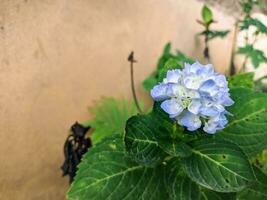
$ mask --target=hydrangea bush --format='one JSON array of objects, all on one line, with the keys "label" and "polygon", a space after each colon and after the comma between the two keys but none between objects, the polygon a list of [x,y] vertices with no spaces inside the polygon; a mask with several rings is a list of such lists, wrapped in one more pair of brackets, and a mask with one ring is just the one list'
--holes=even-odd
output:
[{"label": "hydrangea bush", "polygon": [[73,183],[67,195],[68,199],[127,200],[225,200],[262,200],[267,199],[267,176],[250,161],[267,147],[267,94],[255,91],[253,87],[253,76],[249,73],[227,77],[215,72],[212,65],[202,65],[198,62],[182,65],[174,58],[170,58],[158,71],[156,84],[151,91],[151,95],[154,100],[153,109],[148,113],[135,115],[128,119],[124,134],[115,134],[102,140],[85,154]]}]

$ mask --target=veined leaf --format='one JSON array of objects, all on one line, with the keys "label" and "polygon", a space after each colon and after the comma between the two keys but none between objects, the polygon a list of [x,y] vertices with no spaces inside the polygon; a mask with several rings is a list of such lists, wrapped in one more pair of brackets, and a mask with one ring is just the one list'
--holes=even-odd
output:
[{"label": "veined leaf", "polygon": [[201,200],[236,200],[236,193],[224,193],[212,191],[213,190],[202,189],[201,192]]},{"label": "veined leaf", "polygon": [[240,200],[267,200],[267,175],[263,173],[258,169],[255,167],[254,166],[254,170],[257,180],[257,181],[237,194],[237,199]]},{"label": "veined leaf", "polygon": [[194,181],[200,185],[204,187],[215,191],[222,192],[235,192],[240,191],[246,187],[254,179],[253,174],[249,163],[245,155],[239,147],[234,144],[224,141],[219,141],[212,139],[204,139],[193,142],[191,145],[192,149],[192,155],[186,158],[182,158],[182,163],[185,170],[188,176]]},{"label": "veined leaf", "polygon": [[191,153],[190,147],[186,143],[182,142],[182,138],[185,140],[190,140],[191,138],[195,138],[193,135],[185,134],[181,131],[183,130],[175,121],[170,119],[166,113],[159,107],[159,103],[155,103],[152,112],[146,115],[138,115],[131,118],[127,121],[125,135],[125,140],[126,150],[134,157],[135,161],[143,165],[149,166],[153,166],[160,163],[165,157],[169,154],[176,157],[184,157],[189,156]]},{"label": "veined leaf", "polygon": [[118,200],[122,199],[125,200],[148,199],[154,200],[163,199],[168,199],[167,194],[164,189],[164,183],[162,175],[163,171],[162,166],[155,168],[148,168],[139,165],[131,160],[129,156],[125,154],[122,139],[119,135],[106,138],[88,151],[83,158],[76,176],[67,195],[69,200],[79,199],[80,200],[86,200],[90,199],[99,200],[107,199],[112,200]]},{"label": "veined leaf", "polygon": [[185,143],[181,141],[173,139],[170,138],[165,140],[162,138],[158,140],[158,142],[159,146],[167,153],[172,156],[177,157],[187,157],[191,155],[192,153],[190,146],[189,146]]},{"label": "veined leaf", "polygon": [[165,187],[169,195],[169,200],[200,200],[200,192],[199,187],[196,183],[192,182],[190,178],[188,178],[181,167],[178,159],[171,159],[167,164],[164,171],[164,179]]},{"label": "veined leaf", "polygon": [[254,74],[253,72],[249,72],[247,73],[243,73],[228,77],[227,79],[228,81],[228,87],[231,89],[236,87],[240,87],[251,88],[251,90],[254,86],[254,82],[253,80]]},{"label": "veined leaf", "polygon": [[130,154],[135,161],[142,165],[149,166],[153,166],[158,164],[165,158],[166,154],[159,146],[158,142],[156,140],[155,135],[161,130],[158,130],[156,125],[152,123],[154,118],[150,114],[146,115],[139,115],[131,117],[127,122],[125,131],[126,131],[124,140],[125,140],[126,151]]},{"label": "veined leaf", "polygon": [[267,94],[256,92],[246,88],[235,88],[230,91],[231,97],[236,103],[232,106],[228,108],[229,112],[233,113],[233,117],[229,117],[229,122],[227,126],[222,130],[215,134],[215,138],[222,138],[231,141],[236,144],[251,158],[259,153],[267,147]]}]

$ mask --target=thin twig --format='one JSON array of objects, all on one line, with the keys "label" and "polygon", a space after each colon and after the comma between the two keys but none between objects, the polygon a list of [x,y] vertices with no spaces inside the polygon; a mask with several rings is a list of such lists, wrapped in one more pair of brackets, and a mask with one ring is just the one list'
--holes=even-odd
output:
[{"label": "thin twig", "polygon": [[131,87],[132,93],[135,103],[136,106],[138,111],[140,112],[138,113],[142,113],[142,111],[138,101],[137,96],[135,90],[134,81],[134,77],[133,64],[137,62],[138,61],[134,59],[134,53],[133,51],[129,54],[128,59],[129,63],[130,61],[130,69],[131,83]]}]

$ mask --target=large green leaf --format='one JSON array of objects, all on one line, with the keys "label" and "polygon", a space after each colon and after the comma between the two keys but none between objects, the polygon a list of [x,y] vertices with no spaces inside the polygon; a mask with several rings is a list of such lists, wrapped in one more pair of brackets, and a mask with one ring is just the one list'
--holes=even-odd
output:
[{"label": "large green leaf", "polygon": [[148,114],[149,115],[140,115],[134,116],[128,120],[126,125],[125,142],[126,149],[131,156],[132,156],[134,160],[140,164],[148,166],[152,166],[157,164],[163,160],[166,155],[164,151],[160,148],[158,143],[156,140],[155,135],[160,131],[152,123],[154,119],[153,119],[152,115]]},{"label": "large green leaf", "polygon": [[183,133],[183,129],[173,120],[171,120],[165,112],[159,107],[159,103],[155,103],[154,107],[152,112],[146,115],[138,115],[131,118],[127,121],[125,135],[125,141],[126,149],[137,162],[143,165],[153,166],[161,162],[166,155],[166,153],[177,157],[179,156],[184,157],[189,156],[191,153],[190,147],[181,140],[191,139],[188,137],[194,137],[191,135],[187,135]]},{"label": "large green leaf", "polygon": [[113,98],[110,98],[104,97],[93,106],[89,108],[90,111],[92,115],[94,115],[93,119],[88,122],[82,124],[86,126],[91,126],[94,130],[93,135],[92,133],[91,137],[93,144],[95,144],[99,142],[104,138],[113,134],[118,133],[122,134],[124,131],[125,125],[128,118],[136,114],[137,114],[137,109],[135,104],[133,102],[130,106],[125,99],[126,98],[122,98],[120,101]]},{"label": "large green leaf", "polygon": [[240,191],[246,187],[253,179],[253,174],[249,163],[245,155],[239,147],[234,144],[224,141],[219,141],[212,139],[204,139],[193,142],[191,145],[192,147],[192,155],[186,158],[182,158],[182,163],[185,170],[189,177],[194,181],[200,185],[204,187],[215,191],[222,192],[233,192]]},{"label": "large green leaf", "polygon": [[212,191],[213,190],[202,189],[201,192],[201,200],[236,200],[236,193],[224,193]]},{"label": "large green leaf", "polygon": [[101,200],[105,199],[114,200],[129,200],[144,199],[149,200],[168,199],[167,194],[164,189],[164,182],[162,177],[163,171],[162,166],[155,168],[148,168],[139,165],[131,160],[131,158],[125,153],[121,136],[115,135],[117,136],[106,138],[88,151],[83,158],[76,176],[67,195],[68,199],[91,200]]},{"label": "large green leaf", "polygon": [[178,159],[173,159],[168,162],[168,163],[164,171],[164,177],[166,190],[168,191],[169,197],[170,200],[199,200],[200,198],[200,191],[198,186],[196,183],[192,182],[190,178],[188,178],[181,167]]},{"label": "large green leaf", "polygon": [[252,72],[246,72],[248,73],[243,73],[228,77],[227,79],[228,81],[228,87],[231,89],[236,87],[240,87],[253,88],[254,86],[254,80],[253,82],[254,73]]},{"label": "large green leaf", "polygon": [[232,99],[235,101],[235,104],[227,109],[234,115],[231,117],[229,117],[229,122],[226,128],[216,133],[215,138],[221,138],[231,141],[235,143],[242,148],[242,149],[249,157],[254,156],[259,153],[267,147],[267,94],[256,92],[246,88],[235,88],[230,91]]},{"label": "large green leaf", "polygon": [[240,200],[267,200],[267,175],[263,173],[258,169],[255,167],[254,166],[254,170],[257,180],[257,181],[249,186],[239,193],[238,192],[237,199]]}]

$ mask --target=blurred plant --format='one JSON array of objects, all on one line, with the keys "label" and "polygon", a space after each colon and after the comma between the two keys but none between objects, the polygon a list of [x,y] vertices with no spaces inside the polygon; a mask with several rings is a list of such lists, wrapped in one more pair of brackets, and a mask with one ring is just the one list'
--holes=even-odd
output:
[{"label": "blurred plant", "polygon": [[[238,54],[242,54],[245,56],[242,67],[242,71],[245,71],[248,59],[250,59],[255,69],[258,68],[261,63],[267,63],[267,58],[264,54],[264,52],[258,49],[256,49],[254,45],[257,40],[257,37],[261,34],[267,34],[267,28],[262,22],[257,19],[252,17],[251,15],[253,8],[259,4],[258,0],[243,0],[242,2],[241,0],[241,5],[243,13],[243,18],[240,20],[238,22],[240,30],[246,32],[245,41],[245,46],[241,47],[239,47],[237,52]],[[256,29],[254,33],[254,38],[252,42],[250,42],[248,37],[249,29],[252,26],[256,28]]]},{"label": "blurred plant", "polygon": [[171,43],[167,43],[164,48],[163,52],[159,59],[157,63],[156,70],[155,72],[154,72],[147,78],[143,81],[143,88],[144,86],[145,90],[150,91],[160,80],[159,73],[164,67],[167,61],[171,58],[181,67],[185,62],[190,64],[193,63],[193,59],[187,56],[180,51],[177,50],[175,54],[171,52]]},{"label": "blurred plant", "polygon": [[[93,118],[91,121],[83,123],[83,125],[87,127],[90,126],[94,131],[91,135],[91,137],[93,145],[94,145],[99,142],[104,138],[111,135],[116,133],[123,134],[124,132],[125,124],[128,118],[138,113],[138,111],[136,106],[133,102],[129,107],[129,105],[124,97],[119,101],[113,98],[103,97],[102,99],[96,102],[96,104],[89,108],[91,114],[92,114]],[[143,107],[143,104],[140,104],[141,108]]]},{"label": "blurred plant", "polygon": [[221,31],[215,30],[211,30],[210,27],[213,23],[217,23],[216,22],[213,18],[213,14],[210,8],[206,5],[204,5],[201,12],[202,14],[202,20],[198,20],[196,21],[204,27],[204,29],[201,33],[197,34],[204,37],[204,43],[205,45],[203,53],[204,57],[208,60],[210,59],[209,45],[208,44],[210,40],[217,38],[222,38],[226,37],[229,32],[229,30],[219,30]]}]

